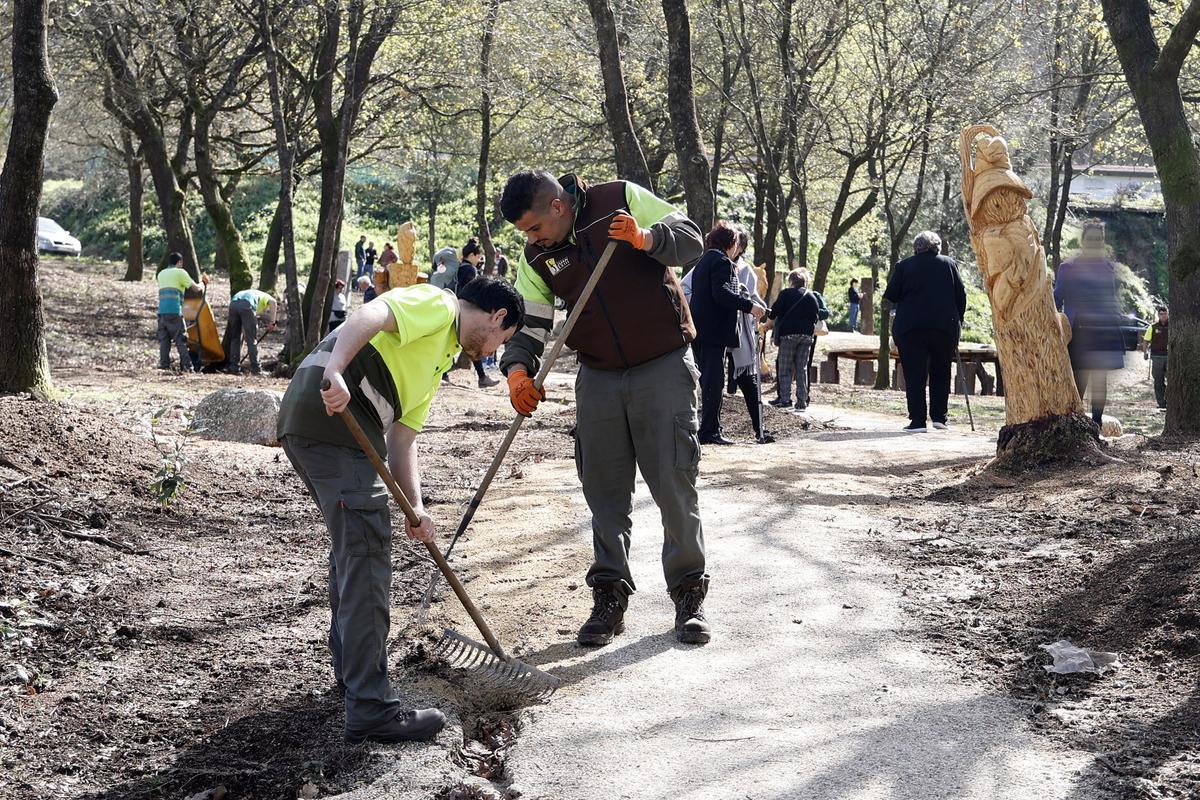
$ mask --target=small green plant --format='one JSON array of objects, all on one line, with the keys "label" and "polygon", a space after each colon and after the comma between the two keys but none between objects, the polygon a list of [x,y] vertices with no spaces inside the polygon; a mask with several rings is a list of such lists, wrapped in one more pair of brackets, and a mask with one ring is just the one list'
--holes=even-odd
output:
[{"label": "small green plant", "polygon": [[187,482],[184,473],[187,460],[184,448],[187,433],[167,442],[158,434],[157,430],[167,409],[163,407],[152,413],[150,421],[152,438],[160,454],[161,462],[151,487],[155,499],[165,508],[183,493]]}]

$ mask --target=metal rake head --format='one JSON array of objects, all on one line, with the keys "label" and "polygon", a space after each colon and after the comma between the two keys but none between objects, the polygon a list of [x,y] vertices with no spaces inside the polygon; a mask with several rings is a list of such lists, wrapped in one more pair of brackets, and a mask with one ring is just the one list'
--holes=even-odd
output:
[{"label": "metal rake head", "polygon": [[471,670],[501,691],[510,692],[535,701],[545,701],[560,687],[561,681],[556,677],[524,662],[508,657],[502,658],[493,652],[488,646],[446,628],[436,647],[436,652],[452,666],[461,669]]}]

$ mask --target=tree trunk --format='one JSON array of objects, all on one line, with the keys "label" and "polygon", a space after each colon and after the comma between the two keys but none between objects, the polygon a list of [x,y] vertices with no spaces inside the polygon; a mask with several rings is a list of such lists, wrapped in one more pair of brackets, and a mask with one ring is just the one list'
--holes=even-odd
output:
[{"label": "tree trunk", "polygon": [[185,191],[177,181],[160,130],[152,129],[143,131],[139,136],[159,204],[163,228],[167,239],[167,251],[180,253],[183,258],[183,267],[198,282],[200,275],[198,261],[187,216]]},{"label": "tree trunk", "polygon": [[603,108],[613,143],[617,177],[653,190],[653,180],[631,118],[619,46],[618,33],[615,18],[609,0],[587,0],[598,41],[598,51],[605,95]]},{"label": "tree trunk", "polygon": [[[319,79],[314,89],[317,130],[321,148],[321,208],[313,263],[305,296],[306,320],[305,350],[311,350],[325,333],[334,292],[332,277],[344,218],[344,189],[350,141],[370,79],[375,55],[393,29],[402,4],[371,5],[369,15],[363,0],[349,0],[344,9],[338,0],[326,0],[320,9],[322,32],[317,62]],[[341,80],[341,102],[335,106],[335,84]],[[339,52],[344,38],[347,48],[345,57],[341,58]]]},{"label": "tree trunk", "polygon": [[687,201],[688,214],[706,233],[714,223],[715,203],[710,177],[708,157],[703,145],[696,111],[691,53],[690,23],[686,0],[661,0],[666,20],[669,56],[667,96],[680,175]]},{"label": "tree trunk", "polygon": [[1151,10],[1147,0],[1103,0],[1104,17],[1134,99],[1150,146],[1161,185],[1166,210],[1171,317],[1167,385],[1167,411],[1165,434],[1200,434],[1200,382],[1194,378],[1200,371],[1200,154],[1191,133],[1180,90],[1180,72],[1184,61],[1192,49],[1200,26],[1200,0],[1190,0],[1165,44],[1159,48],[1151,24]]},{"label": "tree trunk", "polygon": [[1060,171],[1060,180],[1058,204],[1048,212],[1053,215],[1054,223],[1051,233],[1050,248],[1050,268],[1056,273],[1061,261],[1063,227],[1069,210],[1069,197],[1074,174],[1073,168],[1074,148],[1067,148],[1064,152],[1064,159]]},{"label": "tree trunk", "polygon": [[127,267],[123,281],[142,281],[144,273],[143,233],[143,196],[144,190],[141,157],[128,130],[122,128],[122,147],[124,159],[126,163],[129,186],[128,208],[129,214],[129,227],[127,257]]},{"label": "tree trunk", "polygon": [[496,257],[489,226],[488,215],[489,198],[487,191],[487,182],[492,134],[491,62],[495,29],[499,13],[499,0],[487,0],[479,59],[481,79],[481,134],[476,185],[476,221],[485,260],[483,274],[492,276],[495,271]]},{"label": "tree trunk", "polygon": [[0,392],[28,392],[40,399],[47,399],[51,388],[44,333],[43,305],[37,278],[36,226],[42,188],[44,152],[51,111],[58,97],[50,70],[46,45],[47,0],[14,0],[12,7],[12,33],[13,105],[9,140],[0,180],[0,315],[5,319],[6,333],[0,337]]},{"label": "tree trunk", "polygon": [[837,243],[860,221],[874,208],[878,198],[878,189],[873,187],[860,205],[847,215],[845,212],[850,199],[857,170],[869,162],[869,154],[861,154],[850,157],[831,213],[825,239],[819,252],[812,289],[818,292],[824,293],[826,279],[833,263]]},{"label": "tree trunk", "polygon": [[150,172],[160,210],[163,229],[167,239],[168,252],[179,252],[183,258],[183,266],[195,280],[199,280],[199,269],[189,223],[187,219],[185,190],[179,181],[160,123],[143,96],[121,41],[121,35],[109,24],[101,30],[105,63],[112,83],[112,94],[105,97],[105,107],[137,136],[146,165]]},{"label": "tree trunk", "polygon": [[281,203],[277,203],[268,231],[264,246],[260,269],[258,290],[274,294],[277,286],[278,276],[278,269],[282,239],[282,223],[283,211]]},{"label": "tree trunk", "polygon": [[[963,201],[971,231],[971,240],[991,303],[996,345],[1006,388],[1006,424],[1000,434],[997,463],[1022,468],[1053,460],[1072,460],[1094,448],[1098,428],[1083,416],[1083,405],[1076,387],[1067,351],[1070,332],[1065,316],[1055,310],[1052,282],[1038,234],[1028,214],[1029,190],[1012,173],[1006,144],[993,127],[982,125],[965,128],[960,137],[960,156],[963,169]],[[983,187],[976,197],[976,182]]]},{"label": "tree trunk", "polygon": [[[891,367],[890,344],[890,303],[883,299],[883,293],[880,289],[881,261],[883,257],[881,244],[877,240],[872,242],[871,266],[873,291],[878,300],[880,322],[878,334],[879,340],[875,382],[873,388],[879,390],[890,388],[891,382],[890,373]],[[892,265],[899,261],[896,241],[892,238],[888,256]],[[891,275],[889,269],[889,280]]]},{"label": "tree trunk", "polygon": [[277,155],[280,171],[280,191],[276,214],[279,224],[279,238],[283,245],[287,309],[287,360],[293,365],[298,364],[303,351],[303,327],[293,226],[293,167],[295,154],[288,133],[288,125],[282,102],[275,44],[273,39],[268,0],[262,0],[260,26],[266,46],[265,55]]},{"label": "tree trunk", "polygon": [[437,242],[436,231],[439,203],[435,192],[431,192],[428,198],[428,220],[427,229],[428,249],[429,259],[432,264],[433,255],[437,252]]},{"label": "tree trunk", "polygon": [[214,227],[220,252],[223,256],[229,276],[231,294],[253,286],[253,275],[244,244],[233,218],[229,205],[223,196],[212,157],[209,135],[211,116],[207,111],[197,111],[194,135],[194,156],[196,171],[205,208]]}]

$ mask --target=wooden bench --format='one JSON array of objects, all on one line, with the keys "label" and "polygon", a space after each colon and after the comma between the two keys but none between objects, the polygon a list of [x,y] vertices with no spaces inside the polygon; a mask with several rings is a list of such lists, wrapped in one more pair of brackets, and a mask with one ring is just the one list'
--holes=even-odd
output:
[{"label": "wooden bench", "polygon": [[[955,393],[977,394],[977,380],[980,394],[1004,396],[1003,376],[996,349],[990,346],[972,343],[961,343],[959,349],[962,370],[956,369]],[[855,362],[854,384],[861,386],[874,386],[879,349],[855,344],[824,348],[825,359],[810,377],[822,383],[840,383],[839,359],[847,359]],[[894,363],[892,386],[899,390],[904,390],[904,378],[897,351],[894,346],[889,355]],[[983,367],[988,363],[995,364],[996,378],[992,378]]]}]

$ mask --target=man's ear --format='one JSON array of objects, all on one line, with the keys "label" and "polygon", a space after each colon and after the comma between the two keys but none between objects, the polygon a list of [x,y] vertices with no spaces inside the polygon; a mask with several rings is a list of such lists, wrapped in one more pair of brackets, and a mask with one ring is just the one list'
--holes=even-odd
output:
[{"label": "man's ear", "polygon": [[503,322],[507,315],[507,309],[502,308],[492,312],[492,321],[499,327],[503,327]]}]

